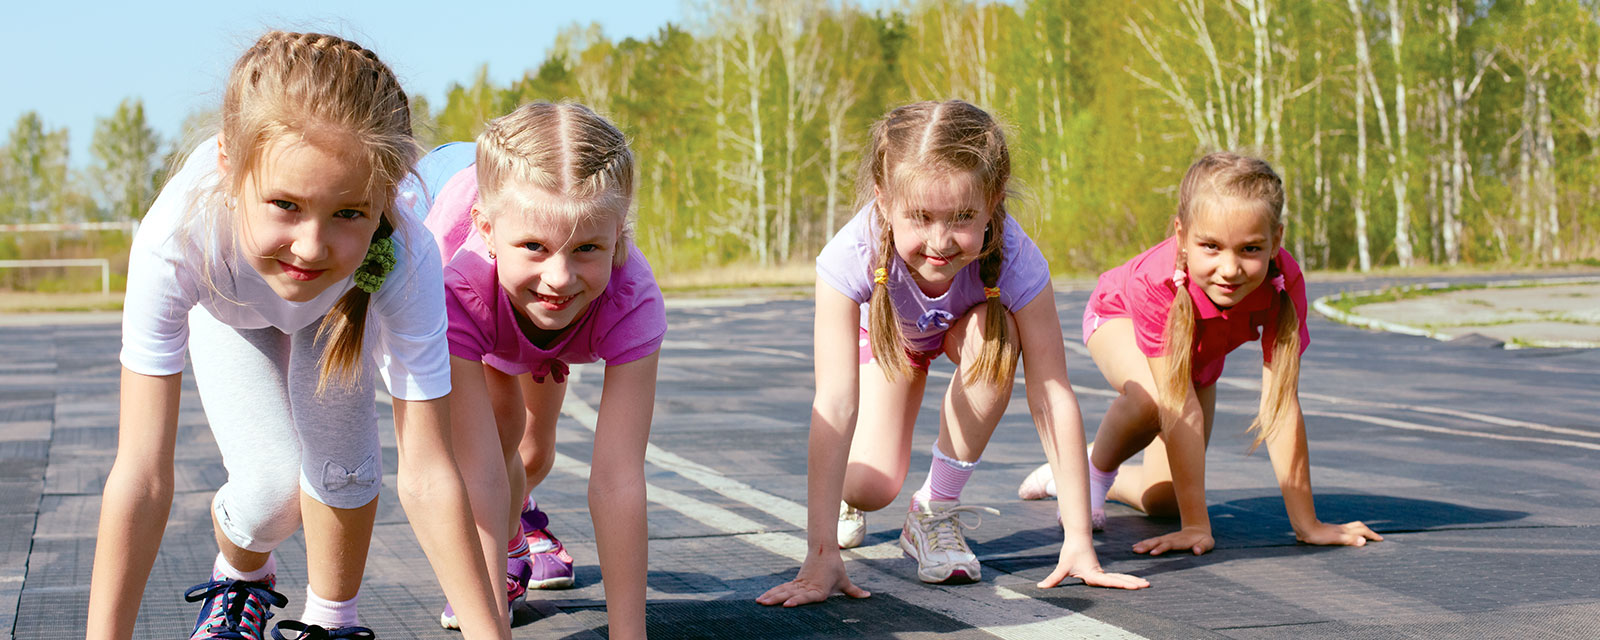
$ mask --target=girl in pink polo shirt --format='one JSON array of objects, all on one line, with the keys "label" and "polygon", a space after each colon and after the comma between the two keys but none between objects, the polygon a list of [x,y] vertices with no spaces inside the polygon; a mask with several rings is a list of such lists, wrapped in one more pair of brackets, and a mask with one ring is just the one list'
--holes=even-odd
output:
[{"label": "girl in pink polo shirt", "polygon": [[[1266,444],[1297,538],[1306,543],[1360,546],[1383,538],[1361,523],[1329,524],[1317,520],[1312,501],[1305,430],[1297,394],[1300,357],[1309,342],[1304,278],[1298,265],[1282,246],[1284,193],[1281,179],[1265,161],[1229,153],[1213,153],[1192,164],[1181,183],[1173,236],[1101,276],[1084,314],[1083,337],[1094,361],[1119,395],[1108,410],[1090,450],[1090,505],[1095,529],[1104,528],[1104,501],[1108,496],[1156,516],[1181,518],[1181,531],[1137,542],[1133,550],[1154,555],[1181,548],[1200,555],[1214,547],[1204,496],[1204,457],[1214,417],[1215,387],[1227,354],[1248,341],[1262,340],[1264,361],[1260,413],[1249,429],[1256,435],[1253,447]],[[1047,471],[1035,470],[1018,490],[1023,499],[1035,499],[1056,493]],[[1117,478],[1120,464],[1144,449],[1146,463]]]},{"label": "girl in pink polo shirt", "polygon": [[[505,475],[487,474],[469,490],[475,515],[483,535],[483,559],[494,572],[506,566],[508,602],[521,597],[527,585],[548,588],[572,585],[572,559],[546,528],[549,519],[526,499],[526,492],[541,482],[554,465],[556,429],[572,365],[604,361],[606,369],[595,431],[589,494],[613,637],[643,637],[647,549],[643,465],[655,394],[658,352],[666,329],[663,299],[646,260],[631,241],[630,215],[635,167],[626,139],[615,126],[582,104],[532,103],[491,122],[475,146],[455,144],[439,148],[417,166],[424,183],[451,175],[438,190],[425,223],[438,241],[444,258],[455,444],[462,465],[505,469]],[[448,604],[441,625],[454,629],[455,617]]]}]

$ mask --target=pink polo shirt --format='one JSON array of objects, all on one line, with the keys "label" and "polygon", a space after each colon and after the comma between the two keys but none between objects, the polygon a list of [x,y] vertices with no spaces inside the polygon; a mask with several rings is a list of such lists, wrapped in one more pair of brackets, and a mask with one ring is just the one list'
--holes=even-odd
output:
[{"label": "pink polo shirt", "polygon": [[604,361],[610,366],[635,361],[659,350],[667,328],[663,297],[645,258],[636,247],[630,247],[626,262],[613,268],[607,287],[552,344],[535,346],[518,327],[517,310],[498,281],[496,267],[479,235],[470,231],[470,208],[477,198],[475,166],[468,166],[448,181],[433,202],[426,221],[445,256],[444,279],[450,355],[481,362],[511,376],[529,372],[540,382],[549,374],[558,382],[564,379],[568,365]]},{"label": "pink polo shirt", "polygon": [[[1088,311],[1105,319],[1127,317],[1133,321],[1137,346],[1148,358],[1164,355],[1166,323],[1169,309],[1176,296],[1176,285],[1171,281],[1176,259],[1175,238],[1170,237],[1125,263],[1102,274],[1088,304]],[[1246,342],[1262,340],[1264,361],[1270,362],[1280,304],[1279,297],[1270,282],[1264,283],[1239,303],[1228,309],[1219,309],[1191,278],[1186,286],[1196,310],[1196,329],[1192,366],[1192,380],[1197,388],[1213,385],[1221,376],[1227,354]],[[1274,260],[1278,273],[1282,273],[1299,321],[1301,353],[1309,346],[1309,331],[1306,323],[1307,299],[1303,274],[1299,266],[1286,250],[1280,248]]]}]

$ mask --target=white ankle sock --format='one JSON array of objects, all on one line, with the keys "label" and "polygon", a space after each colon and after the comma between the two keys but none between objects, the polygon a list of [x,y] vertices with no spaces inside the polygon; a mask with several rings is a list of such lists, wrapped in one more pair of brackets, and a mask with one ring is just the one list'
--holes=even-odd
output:
[{"label": "white ankle sock", "polygon": [[357,625],[357,606],[359,595],[342,602],[331,601],[320,597],[314,593],[308,584],[306,591],[306,601],[305,610],[299,621],[309,624],[314,624],[329,629],[353,626]]},{"label": "white ankle sock", "polygon": [[265,580],[267,576],[275,574],[275,555],[269,554],[268,559],[262,567],[251,571],[242,571],[231,565],[223,554],[219,552],[214,565],[215,569],[228,578],[236,580],[257,582]]}]

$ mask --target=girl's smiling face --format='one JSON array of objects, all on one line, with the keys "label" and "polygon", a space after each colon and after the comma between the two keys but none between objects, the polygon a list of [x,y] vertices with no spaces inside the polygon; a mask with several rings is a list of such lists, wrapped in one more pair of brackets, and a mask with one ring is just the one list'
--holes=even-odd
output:
[{"label": "girl's smiling face", "polygon": [[[500,211],[485,210],[483,202],[474,207],[473,215],[479,231],[494,254],[499,282],[518,311],[540,331],[557,331],[569,327],[608,285],[618,247],[625,212],[604,212],[575,221],[539,212],[565,209],[558,196],[534,187],[522,187],[497,197],[495,205]],[[540,206],[541,201],[553,206]]]},{"label": "girl's smiling face", "polygon": [[1274,255],[1281,241],[1282,228],[1274,229],[1269,212],[1261,204],[1226,196],[1212,196],[1195,208],[1188,229],[1180,222],[1176,229],[1185,255],[1188,275],[1217,307],[1227,308],[1239,303],[1265,281]]},{"label": "girl's smiling face", "polygon": [[[268,143],[237,195],[237,237],[245,261],[258,272],[277,295],[290,302],[307,302],[349,277],[362,262],[380,221],[383,206],[372,202],[369,192],[370,168],[357,140],[341,132],[320,128],[303,135],[286,135]],[[219,151],[219,165],[225,173],[228,169],[228,158]]]},{"label": "girl's smiling face", "polygon": [[886,199],[881,191],[875,193],[881,210],[887,216],[893,234],[895,250],[924,293],[931,296],[943,295],[949,288],[958,272],[981,255],[986,230],[992,218],[989,201],[975,187],[975,180],[968,174],[940,175],[932,174],[927,178],[910,180],[906,190],[913,197]]}]

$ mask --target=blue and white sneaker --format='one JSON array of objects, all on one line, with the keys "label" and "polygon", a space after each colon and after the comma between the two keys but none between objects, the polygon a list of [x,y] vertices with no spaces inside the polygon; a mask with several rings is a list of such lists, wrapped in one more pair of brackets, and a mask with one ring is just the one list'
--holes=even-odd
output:
[{"label": "blue and white sneaker", "polygon": [[221,639],[226,640],[264,640],[266,623],[272,616],[271,607],[285,607],[288,598],[274,590],[276,575],[269,575],[259,582],[229,579],[214,568],[211,581],[189,588],[184,596],[187,602],[205,601],[189,640]]}]

